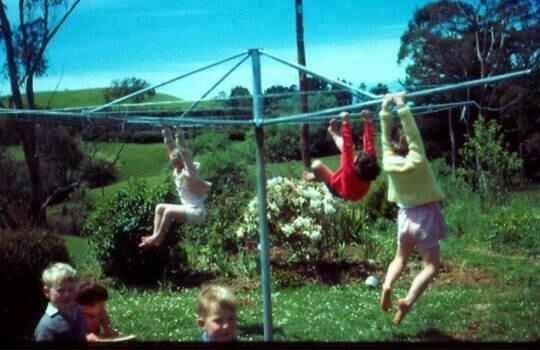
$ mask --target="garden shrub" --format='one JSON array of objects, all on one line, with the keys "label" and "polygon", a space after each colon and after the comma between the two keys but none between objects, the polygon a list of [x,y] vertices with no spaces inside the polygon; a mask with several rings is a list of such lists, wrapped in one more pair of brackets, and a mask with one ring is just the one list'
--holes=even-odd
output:
[{"label": "garden shrub", "polygon": [[33,335],[33,331],[44,311],[47,301],[43,293],[43,287],[41,281],[41,275],[44,269],[52,262],[65,262],[70,263],[70,258],[64,240],[59,236],[40,231],[12,231],[4,230],[0,236],[0,296],[2,303],[0,309],[0,339],[12,341],[23,340],[30,340]]},{"label": "garden shrub", "polygon": [[102,159],[87,159],[83,162],[82,169],[82,180],[86,182],[90,188],[103,187],[108,185],[112,183],[116,180],[118,175],[117,171],[112,162]]},{"label": "garden shrub", "polygon": [[538,232],[540,232],[540,213],[536,210],[530,210],[524,211],[520,210],[516,210],[511,207],[504,207],[493,213],[490,224],[490,228],[487,232],[487,239],[491,247],[499,251],[503,251],[509,253],[516,251],[523,251],[532,256],[540,256],[540,240],[538,240]]},{"label": "garden shrub", "polygon": [[[285,256],[288,263],[311,262],[318,261],[341,262],[349,259],[343,250],[348,246],[355,245],[362,251],[364,260],[373,259],[387,251],[389,246],[393,255],[392,242],[395,230],[393,223],[395,216],[390,221],[382,216],[374,216],[373,212],[380,209],[369,209],[365,203],[356,203],[348,202],[333,196],[322,183],[307,183],[302,180],[276,177],[269,180],[267,184],[268,218],[270,245],[274,251],[274,256]],[[257,203],[255,196],[247,205],[237,225],[236,232],[241,251],[249,251],[259,243]],[[393,230],[390,234],[387,230]]]},{"label": "garden shrub", "polygon": [[162,245],[156,248],[141,250],[138,246],[141,236],[149,234],[153,227],[154,210],[157,203],[172,201],[172,181],[169,180],[150,188],[144,180],[130,180],[127,186],[117,192],[102,203],[98,203],[95,210],[85,223],[83,229],[85,234],[90,236],[90,243],[96,251],[97,257],[105,274],[130,284],[139,284],[152,283],[165,278],[173,277],[179,268],[183,266],[182,255],[174,247],[178,238],[174,232],[176,225],[172,225]]},{"label": "garden shrub", "polygon": [[464,174],[468,180],[484,199],[488,199],[485,203],[495,202],[491,200],[504,199],[509,192],[509,185],[513,176],[518,175],[522,165],[522,161],[515,152],[508,151],[505,147],[503,134],[500,125],[493,119],[487,122],[481,116],[474,124],[474,135],[468,138],[460,151],[463,157],[464,169]]},{"label": "garden shrub", "polygon": [[[270,246],[287,250],[290,262],[303,261],[322,260],[323,256],[330,250],[335,238],[332,227],[335,223],[333,219],[337,210],[343,206],[343,202],[332,195],[322,183],[307,183],[301,180],[276,177],[269,180],[267,184],[267,210],[270,242]],[[259,239],[258,224],[257,199],[255,196],[244,209],[244,213],[236,230],[237,237],[242,248],[257,246]]]},{"label": "garden shrub", "polygon": [[215,150],[211,152],[202,155],[197,159],[204,165],[200,170],[202,177],[212,183],[212,191],[222,192],[229,188],[237,189],[246,185],[247,181],[247,170],[249,165],[254,163],[255,152],[248,143],[241,142],[234,142],[224,149]]},{"label": "garden shrub", "polygon": [[300,131],[297,127],[285,126],[273,126],[265,128],[265,149],[268,162],[281,162],[289,160],[296,160],[301,159],[300,148]]},{"label": "garden shrub", "polygon": [[383,217],[381,217],[372,222],[368,223],[365,228],[366,239],[364,244],[365,250],[364,260],[373,260],[381,266],[387,266],[392,260],[394,256],[396,248],[396,242],[397,224],[395,219],[391,220]]},{"label": "garden shrub", "polygon": [[182,239],[181,244],[184,248],[188,257],[189,265],[193,269],[212,272],[217,271],[225,275],[236,275],[241,274],[239,270],[248,269],[247,265],[239,268],[232,261],[239,251],[236,243],[235,224],[241,214],[242,209],[248,201],[249,192],[243,191],[233,187],[212,191],[208,199],[208,215],[204,225],[196,225],[182,226],[180,229]]},{"label": "garden shrub", "polygon": [[198,154],[211,154],[220,152],[226,149],[231,142],[227,134],[222,132],[205,132],[195,137],[189,141],[192,151]]},{"label": "garden shrub", "polygon": [[380,217],[394,220],[397,216],[397,207],[394,203],[387,201],[387,177],[384,173],[377,177],[377,179],[371,182],[369,192],[362,201],[362,203],[366,211],[368,218],[373,221]]}]

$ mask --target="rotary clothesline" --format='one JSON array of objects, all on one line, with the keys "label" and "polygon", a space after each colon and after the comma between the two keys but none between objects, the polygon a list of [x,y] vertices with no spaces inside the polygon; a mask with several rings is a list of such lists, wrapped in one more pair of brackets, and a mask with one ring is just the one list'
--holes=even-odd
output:
[{"label": "rotary clothesline", "polygon": [[[378,104],[382,101],[382,96],[373,94],[350,86],[339,81],[328,78],[304,67],[257,50],[250,51],[239,54],[205,66],[158,84],[153,85],[130,94],[88,111],[82,111],[78,113],[71,113],[67,111],[18,110],[0,109],[0,114],[22,116],[27,115],[49,117],[59,117],[71,118],[82,117],[88,119],[109,118],[113,114],[97,113],[103,110],[116,105],[128,99],[194,74],[241,57],[240,61],[212,86],[200,99],[196,101],[186,110],[182,114],[179,119],[172,117],[159,117],[158,125],[170,125],[173,121],[180,124],[221,125],[267,125],[296,122],[300,123],[313,122],[333,118],[332,114],[336,114],[342,111],[353,110]],[[224,117],[203,116],[186,118],[187,114],[194,110],[200,102],[247,59],[255,51],[258,57],[262,55],[311,75],[315,76],[325,81],[342,87],[354,94],[371,98],[372,100],[340,107],[336,107],[314,112],[282,117],[265,118],[261,115],[256,119],[240,119],[236,116]],[[429,89],[412,92],[407,96],[411,98],[451,90],[491,83],[524,75],[531,73],[530,69],[454,84],[449,84]],[[148,116],[149,111],[144,111],[139,115],[130,115],[127,122],[133,122],[134,118],[140,119],[138,123],[156,124],[156,117]],[[264,98],[264,95],[257,94],[256,98],[251,97],[254,103],[260,104],[260,99]],[[135,114],[137,110],[129,112]]]},{"label": "rotary clothesline", "polygon": [[[184,116],[197,105],[197,101],[175,121],[168,118],[158,118],[158,123],[178,122],[178,126],[193,121],[202,124],[209,124],[216,123],[220,125],[228,124],[251,125],[255,131],[256,153],[257,192],[260,240],[261,280],[263,303],[263,319],[264,341],[272,341],[272,316],[269,247],[269,233],[267,213],[266,176],[264,154],[264,126],[287,123],[302,122],[308,122],[331,117],[329,113],[334,115],[342,111],[352,111],[364,107],[376,105],[382,103],[382,96],[373,94],[347,85],[341,82],[323,76],[310,70],[303,66],[292,63],[265,53],[257,49],[252,49],[246,52],[228,58],[174,78],[162,83],[151,86],[87,111],[79,113],[48,112],[39,115],[52,117],[57,116],[77,116],[89,119],[94,118],[99,120],[100,116],[96,113],[128,99],[173,82],[188,76],[240,57],[251,56],[252,66],[253,88],[253,118],[249,120],[237,120],[190,118]],[[355,95],[361,95],[371,99],[370,101],[332,108],[310,113],[297,114],[292,116],[265,119],[263,115],[260,61],[260,56],[265,56],[296,69],[348,90]],[[501,80],[519,77],[531,73],[531,69],[511,73],[418,91],[408,94],[409,99],[420,96],[496,82]],[[26,116],[36,115],[36,111],[30,111],[24,112],[17,109],[14,115],[17,119]],[[199,101],[207,95],[222,81],[227,77],[224,77],[210,88]],[[7,116],[12,115],[6,111],[2,115]],[[147,118],[153,118],[142,116],[138,119]]]},{"label": "rotary clothesline", "polygon": [[[216,116],[206,115],[194,117],[186,117],[181,115],[164,117],[141,114],[134,114],[138,111],[128,112],[96,112],[89,117],[100,120],[108,120],[138,124],[147,124],[152,126],[161,127],[166,125],[171,126],[180,126],[185,125],[202,127],[209,125],[216,126],[220,124],[226,125],[247,126],[252,126],[254,122],[250,118],[239,116]],[[10,115],[18,118],[23,115],[33,116],[32,120],[39,119],[46,121],[61,121],[62,119],[88,117],[88,115],[81,113],[49,111],[41,110],[32,110],[0,109],[0,115]],[[418,116],[429,114],[434,114],[439,112],[464,106],[472,105],[482,110],[487,108],[479,105],[477,102],[471,100],[458,102],[439,104],[432,104],[424,106],[416,106],[411,108],[415,115]],[[332,114],[306,118],[301,120],[286,121],[282,124],[296,125],[306,123],[322,123],[331,118],[336,118],[336,115]],[[516,103],[515,101],[502,107],[496,108],[488,108],[491,110],[503,110]],[[360,113],[352,113],[350,115],[353,119],[360,116]],[[374,120],[379,119],[374,116]]]}]

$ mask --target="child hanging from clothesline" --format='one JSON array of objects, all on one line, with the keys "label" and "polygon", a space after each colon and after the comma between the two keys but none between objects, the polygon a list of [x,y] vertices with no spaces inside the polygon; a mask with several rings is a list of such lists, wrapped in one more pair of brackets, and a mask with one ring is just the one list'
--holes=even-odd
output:
[{"label": "child hanging from clothesline", "polygon": [[[380,114],[382,143],[382,161],[383,169],[388,175],[388,201],[396,203],[399,208],[398,216],[397,249],[395,257],[389,266],[382,288],[380,303],[382,309],[387,312],[391,307],[392,284],[399,278],[412,251],[416,248],[422,257],[424,267],[422,271],[415,277],[406,297],[398,300],[398,308],[393,320],[394,324],[399,324],[436,274],[440,264],[439,241],[447,237],[447,227],[441,209],[440,203],[443,198],[443,194],[438,186],[426,155],[421,136],[410,110],[405,104],[405,95],[401,93],[394,95],[386,95],[383,100]],[[392,128],[390,124],[391,113],[389,107],[391,103],[395,104],[400,122],[400,126]]]},{"label": "child hanging from clothesline", "polygon": [[176,147],[173,138],[171,128],[167,128],[162,130],[169,160],[173,168],[173,177],[180,200],[182,204],[161,203],[157,205],[155,209],[153,233],[142,237],[139,247],[156,246],[161,244],[169,228],[174,220],[178,223],[201,224],[206,220],[207,211],[205,202],[207,198],[211,185],[211,183],[200,178],[198,173],[199,163],[192,160],[191,154],[187,146],[182,132],[179,129],[176,134]]},{"label": "child hanging from clothesline", "polygon": [[311,171],[305,171],[303,177],[307,181],[323,181],[333,195],[351,201],[358,201],[366,195],[369,189],[370,184],[378,175],[380,171],[377,161],[376,153],[374,145],[374,129],[370,110],[363,110],[360,114],[363,119],[363,150],[355,153],[352,135],[351,125],[349,119],[349,113],[343,111],[340,115],[343,119],[341,126],[341,135],[338,134],[337,127],[337,121],[333,118],[329,124],[328,131],[341,153],[339,168],[334,172],[319,160],[314,161],[311,167]]}]

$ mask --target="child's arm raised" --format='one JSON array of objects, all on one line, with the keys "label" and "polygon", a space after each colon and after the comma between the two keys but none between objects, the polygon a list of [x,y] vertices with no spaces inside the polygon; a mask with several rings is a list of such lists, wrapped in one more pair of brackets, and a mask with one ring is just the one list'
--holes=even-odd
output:
[{"label": "child's arm raised", "polygon": [[411,113],[409,108],[405,105],[404,100],[405,94],[399,94],[394,96],[394,100],[398,109],[398,114],[400,118],[403,127],[403,131],[406,137],[408,145],[409,152],[415,152],[419,155],[423,156],[425,153],[424,145],[418,128],[414,118]]},{"label": "child's arm raised", "polygon": [[414,169],[419,164],[426,160],[424,145],[420,133],[413,116],[408,106],[406,106],[404,100],[406,94],[402,93],[394,96],[394,100],[398,109],[398,113],[408,145],[408,152],[405,163],[401,170],[403,172]]},{"label": "child's arm raised", "polygon": [[329,123],[328,131],[337,147],[341,153],[343,150],[343,139],[337,132],[337,123],[335,119],[331,119]]},{"label": "child's arm raised", "polygon": [[390,145],[391,132],[390,127],[390,123],[391,113],[389,110],[389,105],[392,100],[392,96],[388,94],[384,96],[381,107],[381,110],[379,114],[380,118],[381,126],[381,137],[382,145],[383,159],[393,155],[392,149]]},{"label": "child's arm raised", "polygon": [[[383,129],[383,167],[385,171],[396,172],[406,172],[412,170],[425,160],[423,145],[420,134],[410,110],[404,103],[404,93],[393,95],[387,95],[383,101],[383,109],[381,112],[381,122]],[[385,105],[387,106],[391,99],[394,101],[398,109],[398,113],[403,129],[403,133],[407,141],[408,151],[407,155],[403,157],[395,155],[390,145],[390,128],[388,124],[390,117],[390,113]]]},{"label": "child's arm raised", "polygon": [[162,129],[163,141],[166,146],[168,158],[170,158],[172,154],[175,150],[175,145],[173,135],[171,130],[168,126],[167,128]]},{"label": "child's arm raised", "polygon": [[184,165],[188,172],[188,174],[193,175],[197,174],[197,170],[193,162],[190,150],[188,148],[182,131],[178,130],[176,134],[176,140],[177,146],[183,161]]}]

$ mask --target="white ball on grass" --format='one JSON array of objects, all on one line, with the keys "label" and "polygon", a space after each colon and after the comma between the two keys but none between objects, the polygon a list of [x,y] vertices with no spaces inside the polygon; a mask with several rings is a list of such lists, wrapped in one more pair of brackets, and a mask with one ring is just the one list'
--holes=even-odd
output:
[{"label": "white ball on grass", "polygon": [[378,286],[379,282],[378,278],[375,276],[372,275],[366,278],[368,279],[365,280],[365,284],[370,287],[375,288]]}]

